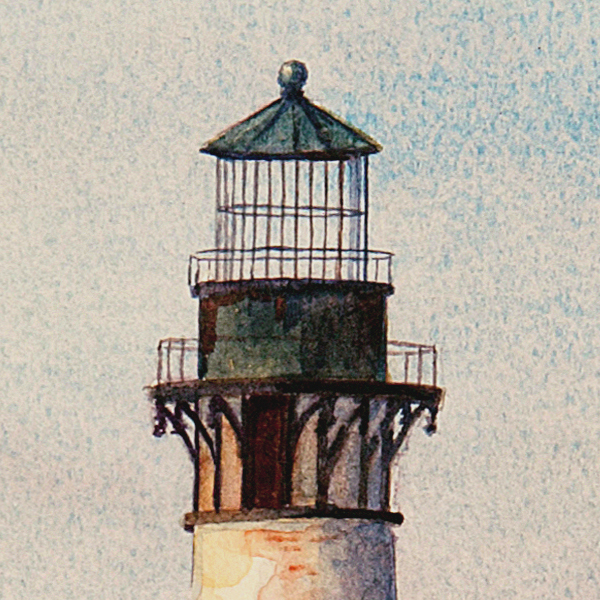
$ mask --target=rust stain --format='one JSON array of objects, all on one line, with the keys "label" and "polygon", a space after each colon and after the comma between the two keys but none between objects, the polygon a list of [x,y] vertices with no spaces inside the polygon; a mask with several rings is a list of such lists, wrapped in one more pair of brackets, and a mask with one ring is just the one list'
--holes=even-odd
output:
[{"label": "rust stain", "polygon": [[301,535],[295,532],[291,533],[286,533],[274,532],[266,530],[261,530],[265,535],[265,540],[269,542],[275,542],[279,543],[288,542],[297,542],[301,539]]}]

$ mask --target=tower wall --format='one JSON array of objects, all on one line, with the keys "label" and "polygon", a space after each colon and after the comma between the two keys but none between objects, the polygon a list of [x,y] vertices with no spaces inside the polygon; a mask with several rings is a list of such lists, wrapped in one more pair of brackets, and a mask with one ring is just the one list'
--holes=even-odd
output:
[{"label": "tower wall", "polygon": [[193,600],[395,600],[393,535],[389,524],[355,519],[281,519],[270,521],[196,526],[194,536]]},{"label": "tower wall", "polygon": [[[210,402],[199,402],[199,415],[203,422],[219,426],[219,511],[240,511],[248,508],[315,507],[317,503],[319,472],[318,463],[318,432],[319,412],[315,411],[297,434],[297,441],[292,445],[293,434],[289,422],[299,423],[320,401],[314,394],[298,394],[293,397],[285,394],[258,394],[244,397],[227,396],[221,399],[244,429],[246,440],[245,445],[237,436],[228,418],[222,415],[211,416]],[[330,505],[343,509],[364,508],[374,510],[382,509],[382,453],[379,444],[374,445],[366,462],[367,472],[364,482],[364,504],[360,502],[362,441],[360,419],[355,418],[360,399],[349,395],[336,398],[332,411],[338,424],[346,429],[345,435],[326,487],[327,501]],[[210,512],[216,509],[214,498],[216,468],[208,447],[204,442],[200,447],[198,486],[199,512]],[[376,439],[388,409],[386,400],[373,398],[368,402],[368,426],[363,433],[372,441]],[[339,428],[332,425],[328,440],[330,446]],[[289,473],[277,466],[288,464],[289,457]]]},{"label": "tower wall", "polygon": [[334,378],[384,381],[386,372],[386,297],[393,291],[390,285],[359,282],[324,282],[271,280],[222,284],[205,284],[201,290],[199,323],[201,348],[204,358],[205,375],[208,379],[285,376],[299,376],[309,378]]}]

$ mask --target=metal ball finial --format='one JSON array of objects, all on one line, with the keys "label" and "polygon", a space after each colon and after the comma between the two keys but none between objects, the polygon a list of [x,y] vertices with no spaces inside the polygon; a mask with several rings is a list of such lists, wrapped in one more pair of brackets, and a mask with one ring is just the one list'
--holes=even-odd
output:
[{"label": "metal ball finial", "polygon": [[308,76],[308,72],[304,63],[296,60],[290,60],[282,64],[279,71],[277,80],[282,89],[282,94],[300,94]]}]

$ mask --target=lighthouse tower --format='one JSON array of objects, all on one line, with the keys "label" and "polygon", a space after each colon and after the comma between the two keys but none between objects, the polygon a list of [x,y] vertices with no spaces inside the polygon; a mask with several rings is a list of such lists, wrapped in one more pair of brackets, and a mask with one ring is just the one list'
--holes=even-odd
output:
[{"label": "lighthouse tower", "polygon": [[159,343],[157,380],[149,389],[156,416],[155,436],[171,431],[182,438],[193,465],[192,509],[184,518],[185,528],[193,533],[193,600],[395,600],[394,530],[404,519],[393,507],[391,492],[394,459],[413,424],[424,417],[427,431],[432,434],[443,391],[436,384],[436,347],[387,340],[387,299],[393,292],[390,253],[371,250],[369,231],[369,157],[381,150],[374,140],[308,100],[302,91],[308,75],[302,62],[284,62],[278,75],[281,97],[219,135],[200,150],[215,158],[216,248],[191,255],[188,276],[192,297],[198,300],[198,338],[192,339],[168,338]]}]

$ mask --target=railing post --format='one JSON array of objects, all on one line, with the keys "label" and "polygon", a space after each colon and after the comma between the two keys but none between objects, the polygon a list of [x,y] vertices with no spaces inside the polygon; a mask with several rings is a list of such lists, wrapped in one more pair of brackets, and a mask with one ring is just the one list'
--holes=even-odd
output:
[{"label": "railing post", "polygon": [[158,348],[158,354],[157,375],[157,383],[159,384],[161,383],[162,373],[162,339],[159,343]]},{"label": "railing post", "polygon": [[437,388],[437,350],[435,344],[433,347],[433,366],[432,371],[433,371],[432,375],[433,381],[433,386]]},{"label": "railing post", "polygon": [[266,246],[265,269],[266,278],[269,279],[269,257],[271,242],[271,230],[272,208],[272,165],[270,159],[267,163],[267,211],[266,234]]},{"label": "railing post", "polygon": [[308,175],[309,179],[309,245],[308,272],[308,279],[312,280],[312,267],[314,243],[314,228],[313,215],[314,199],[313,195],[314,179],[314,164],[311,160],[309,163]]},{"label": "railing post", "polygon": [[167,347],[167,382],[170,383],[171,381],[171,367],[170,363],[171,351],[172,340],[168,338]]},{"label": "railing post", "polygon": [[337,280],[341,280],[342,264],[343,232],[344,206],[344,173],[345,163],[341,159],[338,163],[338,185],[339,207],[339,218],[338,237],[337,246],[338,254],[336,266],[335,277]]},{"label": "railing post", "polygon": [[186,348],[185,344],[185,340],[183,337],[180,341],[180,365],[179,363],[180,371],[180,380],[183,381],[185,380],[184,373],[184,368],[185,352]]},{"label": "railing post", "polygon": [[368,169],[369,165],[368,160],[368,155],[364,155],[364,167],[363,172],[364,180],[363,185],[364,207],[364,232],[363,236],[364,258],[364,270],[363,277],[364,281],[368,281],[368,262],[369,258],[368,239],[369,229],[368,231],[369,208],[369,190]]},{"label": "railing post", "polygon": [[422,382],[423,360],[423,350],[421,346],[419,346],[418,351],[418,367],[417,365],[418,370],[417,383],[420,385]]}]

